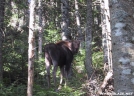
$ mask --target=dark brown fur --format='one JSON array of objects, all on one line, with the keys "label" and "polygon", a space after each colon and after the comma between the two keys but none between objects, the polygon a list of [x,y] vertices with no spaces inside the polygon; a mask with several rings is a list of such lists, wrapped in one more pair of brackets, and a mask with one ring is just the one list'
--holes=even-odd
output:
[{"label": "dark brown fur", "polygon": [[73,55],[77,53],[79,48],[80,42],[78,41],[61,41],[57,43],[52,43],[45,45],[45,49],[44,47],[45,53],[45,61],[47,73],[48,81],[48,87],[50,87],[50,66],[53,65],[53,74],[52,72],[54,80],[54,86],[56,83],[56,73],[58,66],[60,67],[61,75],[60,85],[61,83],[62,85],[63,77],[65,77],[67,79],[71,65],[71,64],[73,60]]}]

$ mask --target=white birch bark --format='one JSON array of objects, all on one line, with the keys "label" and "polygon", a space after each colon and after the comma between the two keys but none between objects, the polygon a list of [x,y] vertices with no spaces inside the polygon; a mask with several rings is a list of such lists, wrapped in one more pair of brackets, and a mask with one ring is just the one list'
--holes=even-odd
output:
[{"label": "white birch bark", "polygon": [[35,7],[35,3],[37,3],[35,1],[37,0],[32,0],[30,1],[30,5],[29,8],[30,6],[29,10],[30,9],[29,24],[29,36],[28,41],[29,45],[28,52],[28,79],[27,92],[27,96],[33,96],[33,86],[34,72],[34,62],[35,50],[34,52],[35,48],[34,50],[35,46],[35,40],[34,29],[35,25],[34,27],[35,21],[34,23],[35,19],[35,9],[34,11]]},{"label": "white birch bark", "polygon": [[80,22],[80,18],[79,11],[78,2],[79,1],[75,0],[75,13],[76,19],[77,29],[78,33],[77,31],[78,35],[78,39],[80,40],[83,40],[82,36],[82,32]]},{"label": "white birch bark", "polygon": [[106,64],[108,66],[107,71],[111,71],[112,69],[112,60],[111,45],[111,33],[110,18],[109,5],[109,1],[107,0],[101,0],[100,4],[101,2],[101,9],[102,17],[101,15],[102,20],[102,24],[101,22],[102,28],[102,42],[104,57],[104,64]]}]

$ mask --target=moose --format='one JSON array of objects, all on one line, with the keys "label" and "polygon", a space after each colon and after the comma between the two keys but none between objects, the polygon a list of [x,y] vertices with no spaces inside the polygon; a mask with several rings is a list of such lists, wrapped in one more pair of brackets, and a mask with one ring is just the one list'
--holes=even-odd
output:
[{"label": "moose", "polygon": [[56,85],[56,72],[59,65],[61,75],[60,76],[60,84],[58,88],[59,90],[61,87],[61,85],[63,81],[63,78],[65,78],[65,86],[66,84],[66,80],[68,79],[68,75],[70,71],[72,60],[73,62],[73,58],[76,53],[78,53],[80,42],[81,41],[75,40],[72,40],[68,41],[61,41],[56,43],[52,43],[46,44],[44,48],[45,56],[45,62],[47,74],[47,80],[49,89],[50,87],[50,66],[53,65],[53,68],[52,73],[54,81],[54,85]]}]

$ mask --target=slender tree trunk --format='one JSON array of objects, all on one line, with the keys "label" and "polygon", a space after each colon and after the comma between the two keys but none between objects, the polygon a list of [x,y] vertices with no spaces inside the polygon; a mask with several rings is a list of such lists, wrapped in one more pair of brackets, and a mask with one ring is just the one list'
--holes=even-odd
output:
[{"label": "slender tree trunk", "polygon": [[106,71],[111,71],[112,69],[112,60],[111,45],[111,34],[110,19],[109,5],[109,1],[107,0],[101,0],[101,9],[102,17],[101,15],[102,19],[102,25],[101,23],[102,27],[102,42],[104,57],[104,64],[109,67],[105,68],[108,70]]},{"label": "slender tree trunk", "polygon": [[[111,20],[112,38],[112,53],[113,67],[114,85],[114,92],[119,93],[124,93],[124,94],[128,93],[132,96],[134,96],[134,20],[133,15],[134,11],[133,6],[134,8],[134,2],[133,4],[132,0],[129,1],[125,0],[109,0],[110,2],[110,10]],[[127,95],[122,95],[125,96]]]},{"label": "slender tree trunk", "polygon": [[2,82],[3,76],[3,68],[2,55],[2,40],[3,32],[4,18],[4,10],[5,0],[0,0],[0,82]]},{"label": "slender tree trunk", "polygon": [[61,0],[61,5],[62,19],[61,25],[62,35],[62,40],[66,40],[71,39],[71,34],[70,34],[68,26],[69,26],[69,13],[68,12],[69,6],[68,2],[70,1],[66,0]]},{"label": "slender tree trunk", "polygon": [[110,16],[109,5],[109,1],[107,0],[100,0],[101,8],[101,14],[102,12],[101,17],[102,23],[101,21],[102,29],[102,44],[103,48],[104,60],[104,70],[106,74],[106,75],[103,82],[101,86],[101,88],[103,91],[105,87],[106,88],[107,83],[108,85],[109,78],[110,80],[113,76],[113,72],[112,61],[112,53],[111,49],[112,51],[111,47],[112,43],[111,42],[111,31]]},{"label": "slender tree trunk", "polygon": [[82,32],[80,20],[79,8],[78,4],[78,0],[75,0],[75,14],[76,18],[77,30],[77,35],[76,39],[82,41],[80,42],[81,44],[80,43],[81,46],[79,47],[84,48],[85,43],[84,45],[85,42],[83,36],[84,36]]},{"label": "slender tree trunk", "polygon": [[41,9],[42,5],[42,0],[40,0],[38,1],[39,5],[39,13],[38,11],[39,15],[39,23],[38,36],[38,58],[41,59],[42,55],[41,56],[42,52],[42,43],[43,31],[42,18],[42,7]]},{"label": "slender tree trunk", "polygon": [[86,27],[85,40],[86,55],[85,67],[87,71],[88,77],[89,78],[90,78],[93,70],[92,67],[92,26],[93,22],[92,13],[92,0],[87,0],[87,23]]},{"label": "slender tree trunk", "polygon": [[35,25],[34,27],[35,15],[35,9],[34,11],[35,7],[35,3],[37,3],[35,1],[37,0],[31,0],[30,3],[30,14],[29,18],[30,16],[29,25],[29,37],[28,44],[29,42],[28,56],[28,81],[27,92],[27,96],[33,96],[33,86],[34,72],[34,62],[35,50],[34,52],[35,48],[34,50],[35,46],[35,40],[34,29]]},{"label": "slender tree trunk", "polygon": [[77,31],[78,35],[78,39],[81,40],[83,40],[82,36],[82,32],[80,24],[80,17],[78,9],[79,11],[78,2],[79,1],[75,0],[75,13],[76,19],[77,29],[78,33]]}]

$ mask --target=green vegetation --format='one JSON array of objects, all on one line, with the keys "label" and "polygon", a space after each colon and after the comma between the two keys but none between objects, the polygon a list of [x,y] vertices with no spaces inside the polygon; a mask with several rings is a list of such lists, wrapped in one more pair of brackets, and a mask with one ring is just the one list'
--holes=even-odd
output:
[{"label": "green vegetation", "polygon": [[[73,64],[73,77],[70,78],[68,84],[66,88],[63,86],[61,90],[58,92],[56,92],[56,88],[52,87],[53,88],[48,89],[47,86],[47,82],[45,77],[46,71],[45,73],[44,59],[45,58],[43,58],[35,63],[35,80],[34,85],[33,96],[85,96],[86,92],[83,88],[82,84],[83,85],[87,79],[86,75],[86,71],[84,67],[84,63],[85,53],[84,49],[80,49],[80,51],[78,55],[76,55]],[[21,56],[18,54],[13,53],[15,59],[14,61],[14,65],[8,64],[6,65],[8,66],[4,66],[4,69],[7,74],[5,75],[10,75],[10,77],[6,76],[6,78],[4,78],[4,84],[1,84],[0,87],[0,96],[25,96],[27,87],[26,82],[27,84],[27,77],[28,76],[24,75],[28,71],[24,71],[22,72],[21,66],[20,68],[18,64],[22,65],[22,62],[21,60],[19,60]],[[102,52],[96,52],[94,53],[93,54],[93,65],[95,70],[101,70],[102,67]],[[58,70],[57,75],[57,84],[59,84],[59,79],[60,79],[59,75],[60,73]],[[11,78],[15,78],[15,81],[12,82]],[[53,87],[53,85],[53,81],[51,78],[51,83]],[[18,75],[22,75],[22,74],[25,76],[22,77]],[[8,58],[8,60],[13,60],[10,58]],[[21,61],[21,62],[17,63],[19,62],[16,61]],[[14,77],[14,76],[18,76],[19,77]],[[27,69],[26,65],[25,68],[26,69]],[[101,74],[103,73],[98,73]],[[101,72],[103,71],[99,71]]]},{"label": "green vegetation", "polygon": [[[25,1],[21,0],[11,0],[16,6],[10,5],[10,1],[8,5],[8,0],[6,0],[5,11],[4,33],[3,40],[3,50],[2,48],[3,56],[3,81],[0,85],[0,96],[26,96],[27,84],[27,79],[28,49],[28,32],[29,28],[27,27],[28,25],[28,5]],[[83,48],[80,48],[79,52],[75,57],[73,63],[73,74],[71,78],[69,80],[68,84],[66,88],[63,86],[61,90],[58,92],[55,91],[56,88],[53,87],[49,89],[47,88],[46,73],[45,67],[44,64],[44,53],[42,53],[42,57],[39,61],[38,58],[35,58],[34,68],[35,66],[34,79],[33,96],[86,96],[87,92],[83,87],[83,84],[85,84],[87,77],[85,68],[84,64],[85,60],[85,49],[83,45]],[[49,4],[51,0],[46,0],[47,4],[43,3],[43,8],[46,9],[44,13],[45,15],[46,16],[42,17],[46,19],[45,26],[43,30],[43,46],[48,43],[52,42],[56,42],[60,40],[61,40],[60,27],[60,13],[59,15],[60,10],[60,6],[56,8],[52,6],[49,5]],[[101,44],[97,44],[100,43],[101,39],[97,34],[101,34],[101,32],[97,31],[98,33],[93,32],[93,50],[92,54],[93,66],[97,74],[103,75],[102,67],[103,65],[103,51],[97,49],[101,49]],[[86,1],[84,0],[78,0],[80,3],[79,7],[80,5],[81,23],[83,28],[85,26],[86,22],[86,9],[85,4],[86,6]],[[72,33],[71,33],[74,39],[75,38],[76,26],[76,24],[74,24],[75,20],[75,16],[72,15],[75,9],[71,9],[69,10],[73,12],[71,13],[70,11],[70,20],[71,22],[69,26]],[[60,73],[58,69],[57,76],[57,84],[59,84],[59,75]],[[38,41],[38,33],[36,33],[36,38],[35,36],[36,43],[37,45]],[[51,78],[52,87],[53,86],[53,82]],[[97,12],[95,11],[96,12],[94,17],[96,16]],[[82,30],[84,34],[84,28]],[[55,20],[56,17],[57,21],[57,23]],[[54,14],[49,14],[51,13],[56,13]],[[53,9],[55,8],[55,10],[51,10]],[[59,2],[56,3],[60,4]],[[55,21],[57,24],[56,26]],[[48,6],[47,8],[45,7]],[[99,25],[94,25],[97,26]],[[99,30],[101,29],[96,29]],[[37,54],[37,49],[36,52]]]}]

